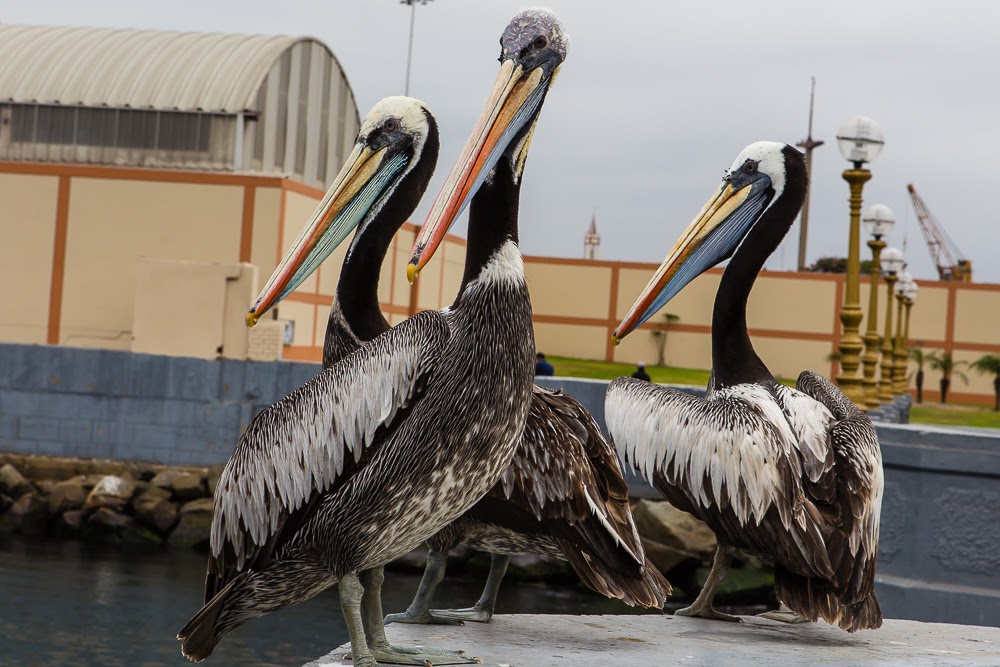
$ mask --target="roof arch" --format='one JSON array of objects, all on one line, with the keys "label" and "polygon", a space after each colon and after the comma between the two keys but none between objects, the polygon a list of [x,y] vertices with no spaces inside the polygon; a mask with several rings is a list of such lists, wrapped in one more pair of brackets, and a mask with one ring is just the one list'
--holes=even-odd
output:
[{"label": "roof arch", "polygon": [[0,26],[0,61],[5,64],[0,70],[0,100],[16,103],[234,113],[261,111],[255,107],[258,90],[276,60],[296,44],[312,42],[319,44],[336,60],[330,49],[314,38],[303,37],[41,26]]}]

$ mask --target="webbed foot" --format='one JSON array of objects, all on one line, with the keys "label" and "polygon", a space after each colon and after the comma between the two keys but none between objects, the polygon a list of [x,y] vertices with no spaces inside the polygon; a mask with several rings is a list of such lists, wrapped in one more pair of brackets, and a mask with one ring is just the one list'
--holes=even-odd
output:
[{"label": "webbed foot", "polygon": [[809,619],[792,611],[783,609],[779,609],[759,614],[757,616],[785,623],[794,624],[810,622]]},{"label": "webbed foot", "polygon": [[704,606],[693,605],[689,607],[675,611],[674,615],[689,617],[699,617],[708,619],[725,621],[730,622],[742,622],[742,619],[738,616],[723,613],[716,610],[712,606],[708,605]]},{"label": "webbed foot", "polygon": [[431,610],[430,615],[434,618],[442,620],[449,623],[470,621],[468,622],[488,623],[494,614],[492,608],[486,608],[478,606],[468,608],[449,610],[450,609],[438,610]]},{"label": "webbed foot", "polygon": [[[361,667],[377,667],[384,664],[417,665],[424,667],[432,667],[438,665],[478,664],[482,662],[482,659],[466,656],[463,651],[446,651],[421,647],[407,647],[386,643],[369,646],[373,657],[369,663],[363,660],[355,664]],[[352,659],[352,654],[345,654],[344,659]]]},{"label": "webbed foot", "polygon": [[384,624],[396,623],[413,624],[461,625],[463,624],[461,620],[439,616],[437,611],[412,612],[409,610],[400,613],[385,615]]}]

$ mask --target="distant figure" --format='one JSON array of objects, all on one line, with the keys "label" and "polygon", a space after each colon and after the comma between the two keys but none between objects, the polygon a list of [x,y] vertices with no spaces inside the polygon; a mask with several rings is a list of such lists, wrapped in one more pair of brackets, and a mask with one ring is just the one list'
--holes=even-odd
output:
[{"label": "distant figure", "polygon": [[645,366],[644,362],[638,362],[636,370],[630,377],[649,382],[651,379],[649,375],[645,370]]},{"label": "distant figure", "polygon": [[536,355],[535,376],[554,376],[554,368],[551,363],[548,362],[544,354],[539,352]]}]

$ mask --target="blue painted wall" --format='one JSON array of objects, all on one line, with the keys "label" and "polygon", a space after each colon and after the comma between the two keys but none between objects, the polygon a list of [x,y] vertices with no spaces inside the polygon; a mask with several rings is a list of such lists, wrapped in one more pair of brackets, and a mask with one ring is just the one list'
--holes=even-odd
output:
[{"label": "blue painted wall", "polygon": [[274,362],[260,363],[229,360],[214,361],[63,347],[0,344],[0,450],[31,454],[130,459],[172,464],[212,464],[226,461],[240,433],[258,411],[298,387],[320,370],[316,364]]}]

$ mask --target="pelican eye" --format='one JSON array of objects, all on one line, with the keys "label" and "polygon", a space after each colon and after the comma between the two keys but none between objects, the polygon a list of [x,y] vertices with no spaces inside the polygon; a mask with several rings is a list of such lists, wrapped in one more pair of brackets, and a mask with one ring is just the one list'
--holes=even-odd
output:
[{"label": "pelican eye", "polygon": [[399,131],[400,127],[400,122],[395,118],[388,118],[383,124],[383,130],[387,132],[392,133]]},{"label": "pelican eye", "polygon": [[537,36],[536,36],[532,42],[532,46],[536,49],[542,49],[549,45],[549,39],[547,35],[542,34]]},{"label": "pelican eye", "polygon": [[753,174],[757,172],[758,168],[758,162],[751,160],[744,163],[743,169],[744,173],[749,174]]}]

